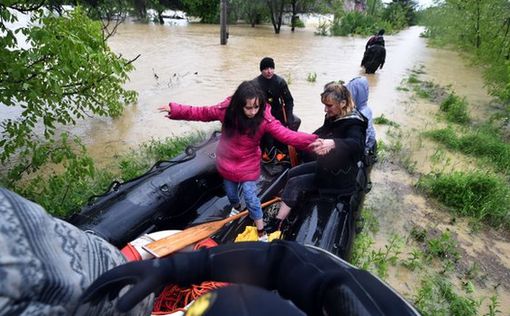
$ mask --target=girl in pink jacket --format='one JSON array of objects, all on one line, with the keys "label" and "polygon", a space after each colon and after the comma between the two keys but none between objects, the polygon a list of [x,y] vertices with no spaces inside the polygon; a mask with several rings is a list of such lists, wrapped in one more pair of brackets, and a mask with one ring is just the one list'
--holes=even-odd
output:
[{"label": "girl in pink jacket", "polygon": [[225,190],[229,200],[233,207],[232,215],[240,210],[240,200],[237,192],[240,185],[243,190],[243,194],[250,216],[255,221],[260,241],[267,241],[267,235],[264,230],[263,215],[260,200],[257,196],[257,188],[256,183],[260,175],[260,167],[261,151],[259,145],[261,137],[267,132],[280,142],[294,146],[299,149],[304,150],[316,139],[316,135],[292,131],[283,126],[279,121],[272,116],[270,107],[265,103],[264,94],[254,82],[244,81],[239,86],[233,95],[216,105],[200,107],[180,104],[173,102],[159,108],[160,112],[168,112],[167,117],[174,120],[213,121],[218,120],[222,122],[222,132],[216,153],[217,159],[217,167],[219,174],[223,177]]}]

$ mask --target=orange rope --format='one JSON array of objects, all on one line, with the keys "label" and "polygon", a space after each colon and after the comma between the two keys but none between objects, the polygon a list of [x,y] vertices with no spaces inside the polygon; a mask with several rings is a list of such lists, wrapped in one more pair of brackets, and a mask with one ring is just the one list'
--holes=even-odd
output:
[{"label": "orange rope", "polygon": [[[194,300],[208,292],[220,287],[228,285],[228,283],[206,281],[198,285],[193,285],[187,288],[183,288],[176,285],[168,285],[155,300],[152,315],[161,315],[185,310],[184,307]],[[203,248],[209,248],[217,246],[216,242],[210,238],[207,238],[197,243],[196,243],[193,249],[195,250]]]}]

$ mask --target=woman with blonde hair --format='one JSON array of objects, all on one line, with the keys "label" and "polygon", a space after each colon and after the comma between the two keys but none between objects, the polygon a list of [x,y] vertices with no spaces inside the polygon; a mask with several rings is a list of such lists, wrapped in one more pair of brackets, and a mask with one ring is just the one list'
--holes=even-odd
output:
[{"label": "woman with blonde hair", "polygon": [[356,187],[357,163],[363,158],[367,125],[367,119],[356,109],[349,90],[342,83],[330,82],[324,86],[324,90],[321,94],[321,101],[324,106],[325,118],[323,125],[313,133],[320,137],[312,145],[313,150],[316,155],[313,160],[293,168],[288,172],[288,181],[282,194],[282,202],[276,218],[271,219],[267,227],[268,232],[280,229],[282,221],[286,218],[292,208],[296,205],[302,193],[317,190],[321,193],[330,194],[336,197],[341,196],[348,196],[354,193]]}]

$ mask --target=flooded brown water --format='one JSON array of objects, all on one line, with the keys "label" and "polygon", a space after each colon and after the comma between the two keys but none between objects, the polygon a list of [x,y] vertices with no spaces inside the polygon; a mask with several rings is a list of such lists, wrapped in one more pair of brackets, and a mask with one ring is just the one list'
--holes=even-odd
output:
[{"label": "flooded brown water", "polygon": [[[314,29],[299,29],[293,34],[287,28],[279,35],[274,35],[271,27],[230,26],[229,31],[230,35],[227,46],[219,45],[219,27],[214,25],[156,25],[124,24],[110,41],[111,48],[128,59],[141,55],[134,63],[136,69],[130,76],[131,80],[127,86],[139,93],[138,103],[129,107],[120,119],[95,119],[72,129],[74,133],[85,136],[93,156],[101,160],[107,160],[116,153],[124,151],[149,139],[177,135],[198,129],[213,128],[216,124],[209,124],[169,121],[156,111],[157,107],[170,101],[200,105],[214,104],[232,93],[241,81],[252,79],[260,73],[258,67],[261,57],[272,56],[276,63],[276,73],[284,77],[288,82],[295,101],[295,112],[303,119],[302,130],[311,132],[322,123],[323,110],[319,97],[323,84],[333,80],[346,80],[364,74],[359,66],[367,38],[349,37],[326,37],[314,35]],[[400,116],[398,102],[400,96],[395,88],[409,69],[426,58],[425,43],[419,36],[420,29],[416,28],[386,38],[388,52],[387,67],[369,78],[371,89],[371,105],[376,115],[383,113],[388,117]],[[317,74],[316,82],[306,81],[309,73]]]}]

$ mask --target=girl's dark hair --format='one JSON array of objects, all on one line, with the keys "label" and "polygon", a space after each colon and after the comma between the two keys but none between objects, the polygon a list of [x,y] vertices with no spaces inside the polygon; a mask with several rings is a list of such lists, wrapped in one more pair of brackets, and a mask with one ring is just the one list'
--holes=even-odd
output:
[{"label": "girl's dark hair", "polygon": [[[265,108],[265,98],[263,93],[257,84],[252,81],[244,81],[237,88],[232,97],[226,112],[222,128],[225,134],[230,137],[236,133],[241,134],[245,134],[250,136],[254,136],[263,120]],[[246,104],[246,100],[255,98],[258,100],[255,105],[259,105],[259,110],[254,118],[248,118],[244,113],[244,107]]]}]

